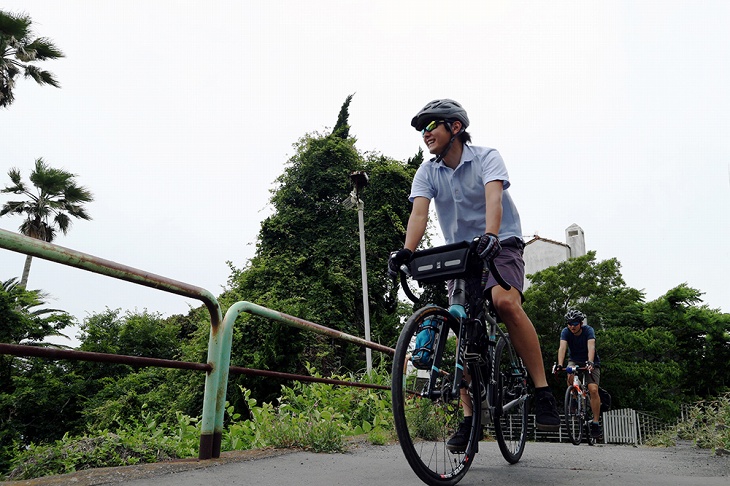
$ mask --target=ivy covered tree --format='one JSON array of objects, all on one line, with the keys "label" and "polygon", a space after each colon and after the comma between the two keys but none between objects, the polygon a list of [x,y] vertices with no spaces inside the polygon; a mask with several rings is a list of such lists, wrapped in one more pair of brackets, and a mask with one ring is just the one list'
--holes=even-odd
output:
[{"label": "ivy covered tree", "polygon": [[[245,300],[354,335],[364,337],[358,222],[357,213],[343,204],[351,192],[350,173],[363,170],[369,173],[369,185],[359,194],[363,201],[371,331],[371,340],[392,346],[397,338],[398,315],[392,313],[395,307],[394,284],[385,274],[389,252],[401,247],[410,205],[407,198],[411,180],[419,162],[399,162],[377,154],[362,155],[356,148],[348,123],[348,109],[353,96],[347,96],[331,134],[307,134],[295,145],[296,152],[279,178],[271,199],[275,213],[262,222],[255,255],[244,269],[233,269],[224,301]],[[234,333],[233,364],[287,372],[306,372],[305,363],[310,363],[325,374],[335,371],[364,369],[364,349],[308,331],[299,331],[289,326],[245,314],[240,317]],[[261,387],[264,396],[275,394],[279,384],[261,380],[257,383],[246,382],[249,388]]]}]

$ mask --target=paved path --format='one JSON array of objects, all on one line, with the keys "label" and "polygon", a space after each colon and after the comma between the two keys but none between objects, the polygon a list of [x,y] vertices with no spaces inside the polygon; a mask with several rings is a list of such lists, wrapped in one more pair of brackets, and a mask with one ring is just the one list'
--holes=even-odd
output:
[{"label": "paved path", "polygon": [[[285,485],[312,486],[344,485],[353,486],[417,486],[423,484],[409,468],[398,445],[376,446],[360,444],[343,454],[318,454],[306,452],[262,451],[242,456],[225,456],[220,460],[198,462],[194,460],[168,464],[137,466],[96,470],[94,476],[84,471],[64,476],[4,484],[46,485],[69,484],[84,486],[103,484],[120,484],[136,486],[181,486],[226,485],[279,486]],[[606,445],[588,446],[541,442],[529,442],[521,462],[510,466],[502,457],[495,442],[482,442],[474,464],[459,486],[490,484],[504,486],[526,486],[534,484],[564,486],[622,486],[672,486],[677,485],[730,486],[730,456],[714,456],[710,451],[697,449],[687,444],[669,448],[658,448]]]}]

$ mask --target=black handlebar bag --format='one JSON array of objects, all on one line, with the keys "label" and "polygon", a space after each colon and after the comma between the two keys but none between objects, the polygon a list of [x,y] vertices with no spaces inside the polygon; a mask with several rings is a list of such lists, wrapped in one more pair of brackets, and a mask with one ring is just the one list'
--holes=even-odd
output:
[{"label": "black handlebar bag", "polygon": [[457,243],[430,248],[415,252],[410,263],[412,278],[420,283],[436,283],[458,278],[468,278],[481,276],[483,262],[472,248],[475,244],[464,241]]}]

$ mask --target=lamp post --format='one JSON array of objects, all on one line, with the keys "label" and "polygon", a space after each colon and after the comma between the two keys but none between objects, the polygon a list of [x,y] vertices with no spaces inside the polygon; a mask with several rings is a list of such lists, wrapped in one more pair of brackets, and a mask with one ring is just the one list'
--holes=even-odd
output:
[{"label": "lamp post", "polygon": [[[369,301],[368,294],[365,242],[364,231],[364,204],[360,197],[360,193],[364,187],[368,184],[369,178],[366,172],[362,171],[357,171],[350,174],[350,177],[353,184],[353,189],[349,198],[344,201],[343,205],[348,208],[357,207],[358,213],[360,250],[361,261],[362,291],[363,306],[365,333],[365,340],[370,341]],[[366,369],[369,375],[372,370],[372,357],[370,348],[366,348]]]}]

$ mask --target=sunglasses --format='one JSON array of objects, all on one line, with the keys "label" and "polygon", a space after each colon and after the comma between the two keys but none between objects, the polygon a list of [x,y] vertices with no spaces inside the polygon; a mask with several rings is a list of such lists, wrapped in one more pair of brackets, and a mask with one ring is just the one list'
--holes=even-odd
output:
[{"label": "sunglasses", "polygon": [[430,132],[437,128],[440,124],[445,123],[445,120],[434,120],[427,124],[426,127],[421,130],[422,136],[425,135],[426,132]]},{"label": "sunglasses", "polygon": [[583,323],[579,322],[573,322],[571,323],[567,323],[567,326],[572,327],[580,326]]}]

